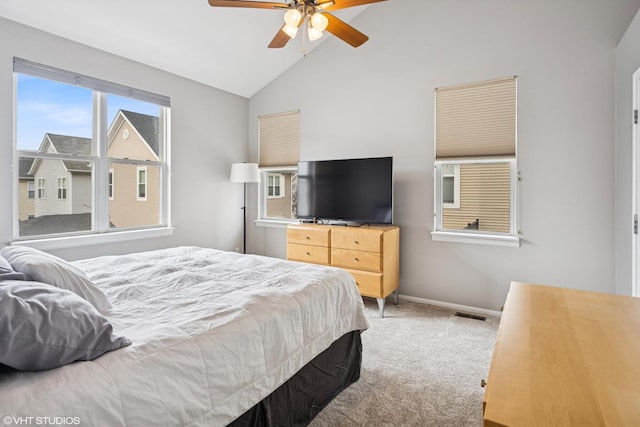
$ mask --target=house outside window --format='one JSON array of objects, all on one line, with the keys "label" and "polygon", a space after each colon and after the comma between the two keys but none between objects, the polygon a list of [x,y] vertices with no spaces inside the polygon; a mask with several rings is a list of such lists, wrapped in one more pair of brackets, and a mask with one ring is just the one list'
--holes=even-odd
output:
[{"label": "house outside window", "polygon": [[59,177],[57,180],[57,199],[60,200],[66,200],[67,198],[67,182],[65,177]]},{"label": "house outside window", "polygon": [[147,167],[137,167],[137,201],[147,201]]},{"label": "house outside window", "polygon": [[43,201],[46,197],[46,182],[44,178],[38,178],[37,181],[37,198]]},{"label": "house outside window", "polygon": [[[22,169],[15,180],[22,186],[28,178],[35,182],[35,206],[30,210],[21,199],[14,222],[14,239],[18,240],[45,237],[64,239],[68,234],[97,234],[102,240],[86,240],[91,242],[124,240],[170,234],[168,195],[169,191],[169,165],[166,161],[169,143],[170,100],[166,97],[20,59],[14,57],[15,105],[16,115],[15,124],[17,137],[14,147]],[[66,200],[64,204],[46,198],[46,179],[57,184],[57,200]],[[120,237],[105,232],[132,229],[145,229],[145,231]],[[35,104],[45,104],[57,114],[49,114],[28,107]],[[133,203],[142,196],[148,202],[136,208]],[[72,123],[63,119],[72,110],[76,120]],[[113,179],[116,173],[120,176],[117,182]],[[120,193],[118,199],[113,198],[116,192]],[[102,129],[94,136],[94,129]]]},{"label": "house outside window", "polygon": [[267,173],[267,198],[283,198],[285,193],[284,186],[285,177],[284,174],[278,173]]},{"label": "house outside window", "polygon": [[27,198],[30,199],[35,199],[35,185],[33,181],[29,181],[28,183],[27,181]]},{"label": "house outside window", "polygon": [[434,230],[431,237],[435,240],[499,244],[519,246],[517,226],[517,201],[518,179],[516,149],[517,129],[517,77],[508,78],[435,89],[436,108],[435,133],[434,195]]},{"label": "house outside window", "polygon": [[110,167],[109,171],[108,180],[108,196],[109,200],[114,200],[114,169]]},{"label": "house outside window", "polygon": [[259,189],[259,219],[270,221],[294,221],[297,217],[297,168],[299,157],[299,111],[292,111],[261,116],[259,118],[260,127],[259,132],[259,164],[261,175],[261,180]]}]

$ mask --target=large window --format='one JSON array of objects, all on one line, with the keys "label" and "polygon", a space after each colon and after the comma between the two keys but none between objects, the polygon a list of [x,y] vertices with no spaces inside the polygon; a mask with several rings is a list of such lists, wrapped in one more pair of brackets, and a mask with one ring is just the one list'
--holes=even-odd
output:
[{"label": "large window", "polygon": [[[169,166],[167,162],[169,114],[169,99],[162,96],[15,58],[14,63],[16,111],[16,136],[15,148],[21,165],[31,165],[15,177],[17,181],[31,179],[35,182],[35,202],[32,208],[22,202],[18,207],[14,237],[18,239],[49,237],[63,237],[70,234],[98,234],[129,229],[168,227]],[[46,181],[52,183],[54,194],[47,198]],[[135,205],[138,200],[148,201],[142,207]],[[117,171],[118,181],[114,180]]]},{"label": "large window", "polygon": [[516,77],[436,89],[435,95],[436,105],[435,178],[435,219],[433,236],[435,240],[482,241],[517,245],[517,183],[516,144],[517,128],[516,124],[517,92]]},{"label": "large window", "polygon": [[290,221],[297,218],[297,167],[299,156],[299,111],[282,113],[260,116],[260,151],[259,165],[261,170],[260,197],[260,220]]}]

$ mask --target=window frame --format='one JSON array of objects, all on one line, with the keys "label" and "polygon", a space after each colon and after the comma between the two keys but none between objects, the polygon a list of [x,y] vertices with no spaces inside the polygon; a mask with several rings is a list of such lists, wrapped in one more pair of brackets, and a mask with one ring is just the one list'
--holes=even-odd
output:
[{"label": "window frame", "polygon": [[[519,185],[517,129],[518,119],[517,111],[518,87],[517,76],[441,88],[436,88],[434,96],[434,192],[434,218],[432,240],[440,241],[520,247],[518,224],[518,205]],[[443,179],[442,166],[447,165],[509,163],[509,233],[467,229],[443,229],[444,209],[449,208],[443,201]],[[477,122],[477,117],[472,117],[477,110],[485,115],[487,111],[492,111],[492,119],[498,116],[501,120],[500,125],[508,123],[513,125],[514,134],[508,138],[496,140],[492,138],[495,134],[482,128],[478,134],[478,129],[466,126]],[[495,91],[487,90],[491,94],[486,98],[480,98],[477,91],[473,96],[471,104],[465,103],[466,98],[464,92],[455,93],[455,98],[445,98],[452,90],[476,88],[490,88],[500,86],[499,102],[494,99]],[[443,124],[445,135],[443,146],[438,147],[439,123],[439,94],[441,89],[444,94]],[[453,129],[460,135],[469,135],[480,136],[480,140],[452,138],[447,130]],[[503,89],[513,81],[513,98],[510,98],[510,89]],[[454,127],[456,120],[461,120],[464,129]],[[470,105],[483,107],[470,110]],[[510,134],[502,132],[501,136]],[[506,127],[498,129],[510,129]]]},{"label": "window frame", "polygon": [[[453,177],[453,202],[446,202],[442,201],[443,205],[443,208],[452,209],[460,209],[460,163],[452,164],[454,163],[448,163],[454,168],[453,174],[447,173],[446,175],[443,171],[441,174],[442,178],[442,186],[444,183],[444,178],[449,177]],[[448,164],[442,164],[443,167]],[[444,193],[444,190],[441,192]]]},{"label": "window frame", "polygon": [[[13,237],[14,243],[35,247],[43,250],[128,241],[139,239],[173,235],[170,206],[171,192],[171,149],[171,103],[168,97],[106,81],[14,57],[13,77],[14,93],[14,111],[17,111],[18,98],[17,93],[18,76],[22,74],[55,82],[81,86],[91,90],[93,95],[92,108],[92,117],[93,127],[91,156],[83,156],[41,152],[19,149],[16,130],[18,116],[14,113],[13,162],[17,165],[20,157],[38,159],[75,160],[82,159],[92,164],[92,195],[93,205],[91,230],[66,233],[30,236],[20,236],[18,221],[18,188],[19,184],[18,169],[14,167],[14,194]],[[158,161],[140,161],[107,157],[107,98],[110,94],[122,96],[157,105],[159,109],[159,137],[160,143]],[[109,217],[109,195],[108,172],[110,163],[127,163],[135,165],[143,164],[159,168],[159,199],[160,220],[158,224],[125,228],[110,228]]]},{"label": "window frame", "polygon": [[[297,166],[283,166],[281,167],[274,166],[270,167],[259,168],[260,176],[260,182],[258,186],[258,218],[255,222],[259,225],[278,225],[282,224],[285,225],[291,223],[298,223],[300,222],[298,218],[290,218],[270,217],[266,216],[267,212],[267,200],[269,199],[267,196],[268,192],[267,187],[268,184],[267,175],[280,172],[290,173],[297,172]],[[283,180],[283,187],[286,180]],[[289,189],[291,194],[293,190]]]}]

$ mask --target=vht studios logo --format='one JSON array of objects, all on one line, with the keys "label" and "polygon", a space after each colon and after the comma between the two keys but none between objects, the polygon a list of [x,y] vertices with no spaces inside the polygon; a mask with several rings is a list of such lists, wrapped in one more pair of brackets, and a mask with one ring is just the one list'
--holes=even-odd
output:
[{"label": "vht studios logo", "polygon": [[55,416],[51,417],[47,416],[40,416],[36,417],[28,416],[17,417],[13,416],[5,416],[3,419],[3,425],[57,425],[55,426],[64,425],[80,425],[80,417],[69,417]]}]

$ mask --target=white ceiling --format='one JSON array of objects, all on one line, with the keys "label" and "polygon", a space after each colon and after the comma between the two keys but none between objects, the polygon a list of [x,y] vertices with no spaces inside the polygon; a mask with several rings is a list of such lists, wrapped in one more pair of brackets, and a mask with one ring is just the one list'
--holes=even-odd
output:
[{"label": "white ceiling", "polygon": [[[69,39],[185,77],[248,98],[254,94],[303,57],[302,31],[282,49],[268,49],[267,46],[283,23],[283,12],[277,10],[237,8],[213,8],[204,0],[0,0],[0,16]],[[347,22],[369,6],[360,6],[335,12],[336,16]],[[316,42],[303,41],[308,53],[330,36],[326,32],[323,38]]]}]

